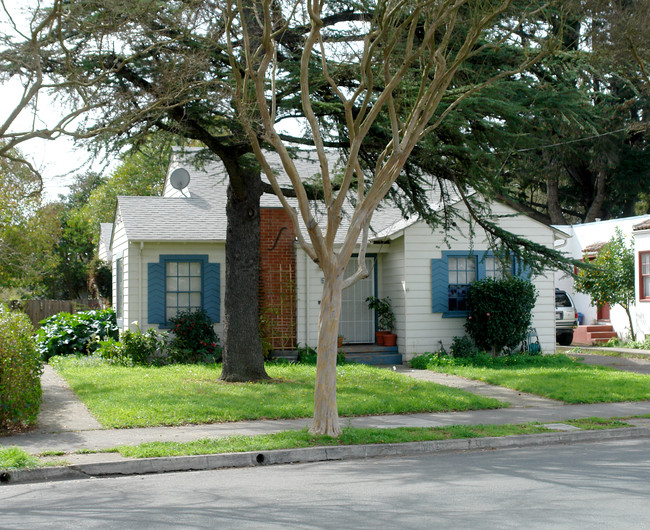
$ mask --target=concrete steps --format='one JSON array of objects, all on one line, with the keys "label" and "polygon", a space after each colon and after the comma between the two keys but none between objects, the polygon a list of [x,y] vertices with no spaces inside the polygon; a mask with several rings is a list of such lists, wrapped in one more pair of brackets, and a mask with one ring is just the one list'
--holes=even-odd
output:
[{"label": "concrete steps", "polygon": [[612,326],[607,324],[598,324],[596,325],[588,325],[578,326],[574,331],[572,344],[579,345],[591,345],[605,343],[610,339],[616,337],[617,335]]},{"label": "concrete steps", "polygon": [[[401,365],[403,361],[401,353],[399,354],[397,346],[391,347],[383,346],[379,346],[375,344],[344,344],[341,348],[345,354],[346,361],[375,366],[380,366]],[[273,354],[277,358],[281,358],[293,361],[297,360],[297,352],[293,351],[283,351]]]}]

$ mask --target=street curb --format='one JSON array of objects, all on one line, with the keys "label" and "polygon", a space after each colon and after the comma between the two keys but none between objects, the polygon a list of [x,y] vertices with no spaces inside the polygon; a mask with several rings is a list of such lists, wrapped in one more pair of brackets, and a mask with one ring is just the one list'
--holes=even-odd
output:
[{"label": "street curb", "polygon": [[0,472],[0,485],[6,485],[94,478],[233,468],[360,459],[391,456],[409,456],[423,454],[519,448],[563,444],[621,440],[650,437],[650,427],[632,427],[626,428],[585,431],[579,431],[493,437],[385,444],[377,444],[319,447],[205,455],[147,458],[122,461],[81,464],[66,466]]}]

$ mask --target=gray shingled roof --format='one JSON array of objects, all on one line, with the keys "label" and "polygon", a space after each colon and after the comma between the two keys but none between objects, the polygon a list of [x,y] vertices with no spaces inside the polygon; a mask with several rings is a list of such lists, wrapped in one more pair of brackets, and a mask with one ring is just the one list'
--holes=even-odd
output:
[{"label": "gray shingled roof", "polygon": [[[185,167],[191,174],[190,184],[181,193],[166,185],[165,197],[118,197],[118,208],[122,218],[128,239],[132,241],[226,241],[226,199],[227,181],[224,167],[220,161],[208,162],[200,169],[196,169],[190,162],[197,150],[187,149],[174,155],[168,175],[177,167]],[[416,215],[405,221],[396,207],[385,204],[375,211],[372,221],[370,239],[389,237],[418,221]],[[294,162],[303,179],[308,179],[320,173],[315,151],[301,151]],[[279,158],[275,154],[270,161],[282,185],[289,185],[289,180],[282,170]],[[261,200],[261,207],[282,207],[277,196],[265,194]],[[337,244],[342,241],[349,223],[349,216],[344,216],[337,237]],[[338,156],[333,154],[329,166],[335,167]],[[325,219],[324,211],[315,215],[319,222]],[[308,238],[306,230],[301,222],[303,235]],[[290,204],[297,206],[296,199],[289,199]],[[352,207],[349,202],[345,211],[352,212]]]},{"label": "gray shingled roof", "polygon": [[633,226],[633,230],[635,231],[646,230],[650,229],[650,219],[644,221],[643,222]]}]

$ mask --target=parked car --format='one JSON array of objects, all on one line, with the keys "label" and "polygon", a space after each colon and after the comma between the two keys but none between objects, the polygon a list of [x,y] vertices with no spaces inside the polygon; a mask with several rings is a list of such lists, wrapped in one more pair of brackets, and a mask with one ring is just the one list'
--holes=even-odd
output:
[{"label": "parked car", "polygon": [[574,329],[578,322],[578,314],[576,310],[575,305],[569,294],[562,290],[555,288],[556,322],[556,340],[560,345],[567,346],[572,343]]}]

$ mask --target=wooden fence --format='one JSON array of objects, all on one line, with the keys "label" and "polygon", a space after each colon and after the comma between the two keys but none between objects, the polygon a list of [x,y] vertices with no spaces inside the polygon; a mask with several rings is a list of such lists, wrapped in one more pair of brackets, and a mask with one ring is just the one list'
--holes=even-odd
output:
[{"label": "wooden fence", "polygon": [[95,300],[17,300],[9,301],[8,304],[11,309],[21,310],[27,314],[35,327],[39,327],[39,322],[42,320],[60,312],[65,312],[72,313],[100,308],[99,301]]}]

